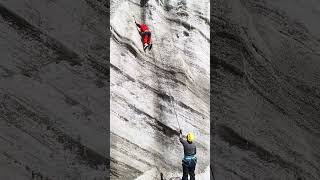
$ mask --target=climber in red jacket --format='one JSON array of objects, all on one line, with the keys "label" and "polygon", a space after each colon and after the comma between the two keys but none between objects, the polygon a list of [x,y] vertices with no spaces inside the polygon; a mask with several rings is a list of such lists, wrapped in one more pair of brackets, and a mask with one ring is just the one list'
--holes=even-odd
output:
[{"label": "climber in red jacket", "polygon": [[146,24],[138,24],[135,20],[135,24],[138,25],[136,26],[140,28],[140,31],[139,32],[141,36],[143,41],[143,42],[144,47],[143,45],[144,52],[149,46],[149,50],[151,50],[152,46],[151,39],[151,32],[149,28]]}]

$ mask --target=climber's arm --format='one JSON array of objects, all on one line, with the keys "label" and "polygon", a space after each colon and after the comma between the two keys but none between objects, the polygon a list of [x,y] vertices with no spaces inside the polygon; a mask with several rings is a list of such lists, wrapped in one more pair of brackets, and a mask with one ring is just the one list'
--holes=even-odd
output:
[{"label": "climber's arm", "polygon": [[136,26],[139,28],[140,28],[140,24],[139,24],[135,21]]},{"label": "climber's arm", "polygon": [[183,137],[184,139],[184,137],[182,133],[182,130],[180,130],[179,139],[182,144],[184,143]]}]

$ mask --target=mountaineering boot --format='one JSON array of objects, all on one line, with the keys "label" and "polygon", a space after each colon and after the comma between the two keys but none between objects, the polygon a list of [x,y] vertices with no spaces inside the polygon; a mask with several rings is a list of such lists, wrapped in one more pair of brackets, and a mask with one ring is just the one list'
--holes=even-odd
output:
[{"label": "mountaineering boot", "polygon": [[145,43],[143,48],[144,50],[145,52],[148,47],[148,44]]},{"label": "mountaineering boot", "polygon": [[151,50],[152,46],[152,44],[150,44],[149,47],[149,52]]}]

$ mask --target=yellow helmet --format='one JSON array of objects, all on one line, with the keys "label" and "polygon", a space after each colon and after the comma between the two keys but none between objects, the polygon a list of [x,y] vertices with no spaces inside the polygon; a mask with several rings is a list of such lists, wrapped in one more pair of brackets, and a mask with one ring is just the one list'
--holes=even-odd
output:
[{"label": "yellow helmet", "polygon": [[192,143],[193,142],[195,138],[194,134],[190,132],[191,133],[188,133],[186,137],[188,142]]}]

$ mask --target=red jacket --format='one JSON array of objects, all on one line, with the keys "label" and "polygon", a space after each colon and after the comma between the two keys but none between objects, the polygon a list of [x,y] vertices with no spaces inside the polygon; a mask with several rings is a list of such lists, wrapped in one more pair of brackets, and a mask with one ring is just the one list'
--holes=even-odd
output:
[{"label": "red jacket", "polygon": [[145,24],[140,24],[136,23],[137,26],[139,27],[141,32],[145,32],[150,30],[149,29],[147,25]]}]

